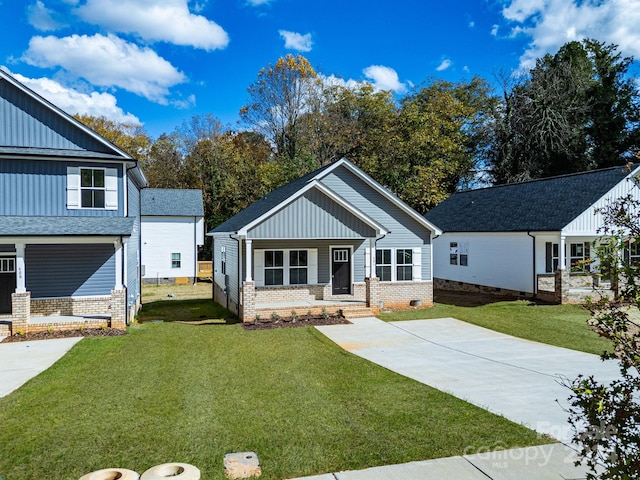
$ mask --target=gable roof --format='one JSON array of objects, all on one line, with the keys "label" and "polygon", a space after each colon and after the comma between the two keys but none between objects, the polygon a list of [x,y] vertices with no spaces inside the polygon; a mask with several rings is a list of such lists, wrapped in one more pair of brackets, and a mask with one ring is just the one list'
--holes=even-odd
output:
[{"label": "gable roof", "polygon": [[386,229],[373,219],[349,204],[343,199],[320,183],[321,179],[337,168],[345,167],[363,179],[376,190],[381,193],[425,226],[433,231],[438,232],[437,228],[394,195],[346,159],[341,160],[325,166],[274,190],[248,207],[213,229],[208,235],[219,233],[235,233],[244,234],[250,228],[301,196],[311,188],[317,188],[342,206],[380,232],[386,232]]},{"label": "gable roof", "polygon": [[447,199],[427,213],[425,217],[446,232],[491,232],[560,231],[573,220],[588,209],[598,200],[624,179],[638,171],[637,166],[629,170],[625,165],[603,169],[525,182],[491,187],[455,193]]},{"label": "gable roof", "polygon": [[193,189],[158,189],[149,188],[141,190],[141,216],[175,216],[204,217],[203,203],[201,190]]}]

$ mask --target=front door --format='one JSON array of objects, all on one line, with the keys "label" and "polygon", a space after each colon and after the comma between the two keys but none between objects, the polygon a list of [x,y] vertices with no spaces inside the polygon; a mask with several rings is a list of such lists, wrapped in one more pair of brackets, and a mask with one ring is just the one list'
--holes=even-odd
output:
[{"label": "front door", "polygon": [[331,248],[332,268],[332,295],[351,294],[351,252],[349,248]]},{"label": "front door", "polygon": [[16,285],[15,262],[15,258],[7,257],[0,257],[0,313],[11,313],[12,309],[11,294],[15,292]]}]

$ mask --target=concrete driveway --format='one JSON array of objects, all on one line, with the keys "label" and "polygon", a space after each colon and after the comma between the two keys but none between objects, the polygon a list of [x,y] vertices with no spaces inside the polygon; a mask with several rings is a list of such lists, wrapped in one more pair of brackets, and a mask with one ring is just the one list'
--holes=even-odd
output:
[{"label": "concrete driveway", "polygon": [[316,327],[325,335],[346,350],[398,373],[443,391],[544,434],[548,434],[567,445],[572,439],[565,409],[570,391],[559,383],[564,378],[574,379],[579,373],[593,375],[601,381],[609,381],[619,376],[615,361],[602,362],[598,356],[524,340],[465,323],[452,318],[395,322],[384,322],[376,318],[352,319],[353,324]]},{"label": "concrete driveway", "polygon": [[9,394],[37,375],[51,366],[74,346],[82,337],[7,343],[0,343],[0,398]]}]

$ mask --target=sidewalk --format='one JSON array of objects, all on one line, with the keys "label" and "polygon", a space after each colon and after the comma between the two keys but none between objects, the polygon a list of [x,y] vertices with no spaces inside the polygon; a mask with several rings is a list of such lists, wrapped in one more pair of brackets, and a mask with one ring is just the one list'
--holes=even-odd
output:
[{"label": "sidewalk", "polygon": [[561,443],[542,446],[452,457],[387,466],[377,467],[356,471],[339,472],[307,477],[300,477],[292,480],[439,480],[445,479],[452,480],[577,480],[585,479],[585,467],[574,467],[575,452]]}]

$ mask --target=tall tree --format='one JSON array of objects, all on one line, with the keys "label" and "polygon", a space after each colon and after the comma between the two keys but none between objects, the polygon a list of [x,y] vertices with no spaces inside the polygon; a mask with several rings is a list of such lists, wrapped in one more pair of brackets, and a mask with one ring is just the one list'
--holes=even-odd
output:
[{"label": "tall tree", "polygon": [[640,144],[638,124],[638,95],[628,75],[630,59],[621,59],[614,45],[607,46],[594,40],[566,43],[555,55],[546,55],[538,60],[528,76],[514,85],[504,86],[503,104],[494,110],[493,129],[493,144],[486,153],[496,183],[505,183],[580,171],[607,166],[623,164]]},{"label": "tall tree", "polygon": [[240,118],[257,132],[262,133],[273,146],[274,152],[277,157],[290,160],[296,159],[299,154],[300,128],[300,120],[302,116],[309,112],[315,103],[313,99],[318,93],[319,87],[315,70],[304,56],[288,54],[284,57],[279,58],[275,64],[270,64],[259,71],[257,80],[248,87],[249,103],[240,110]]},{"label": "tall tree", "polygon": [[98,117],[87,115],[80,115],[78,114],[73,117],[90,128],[118,147],[125,151],[138,160],[142,160],[148,155],[152,140],[146,133],[142,126],[136,124],[111,120],[103,116]]}]

